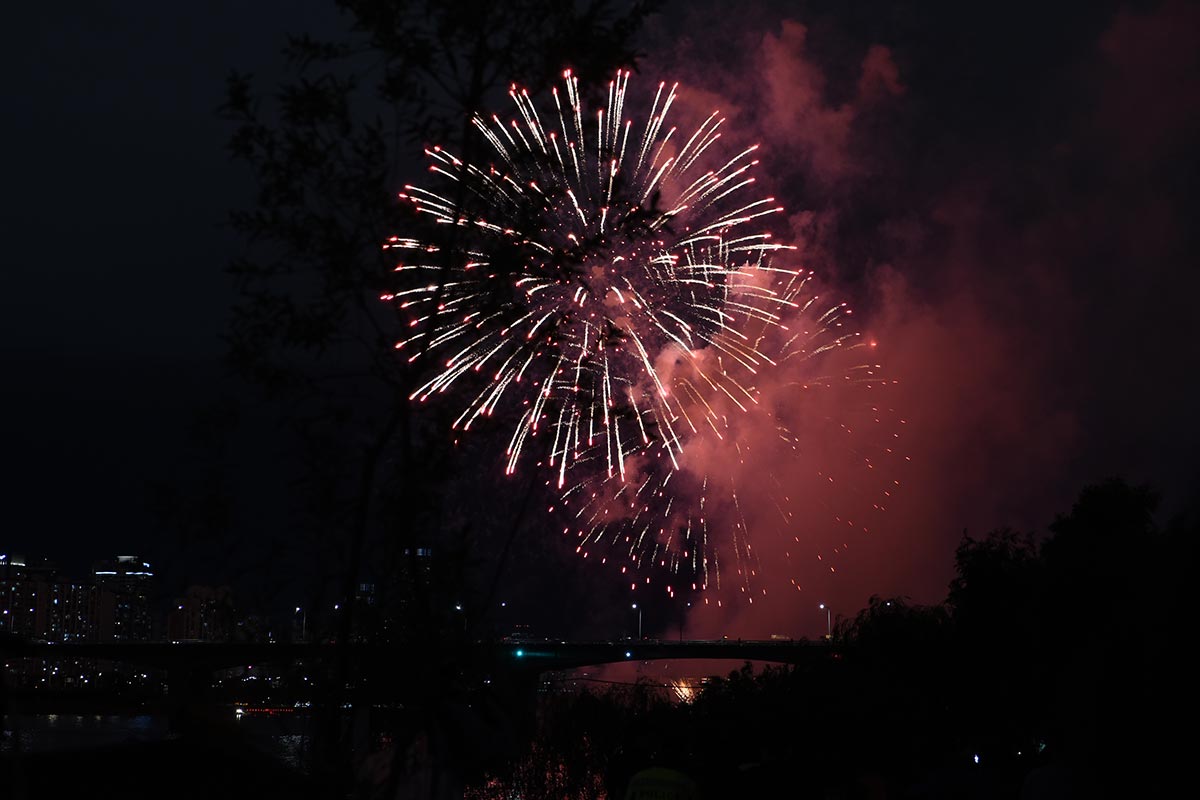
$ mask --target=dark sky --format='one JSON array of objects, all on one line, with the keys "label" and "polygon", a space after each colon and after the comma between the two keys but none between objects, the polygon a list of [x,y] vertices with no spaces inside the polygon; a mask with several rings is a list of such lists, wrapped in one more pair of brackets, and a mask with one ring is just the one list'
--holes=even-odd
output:
[{"label": "dark sky", "polygon": [[157,519],[147,511],[146,484],[174,473],[185,447],[192,411],[224,390],[221,339],[234,291],[222,269],[240,245],[225,223],[229,209],[246,204],[251,190],[245,174],[224,151],[229,128],[216,115],[232,68],[270,78],[283,72],[279,49],[287,31],[328,29],[338,18],[328,2],[230,2],[173,5],[139,2],[102,6],[77,2],[49,9],[24,5],[8,28],[14,32],[4,62],[6,185],[3,201],[9,284],[3,303],[3,353],[8,373],[4,433],[6,459],[4,546],[31,556],[47,555],[78,571],[114,551],[158,551]]},{"label": "dark sky", "polygon": [[[844,606],[861,606],[869,593],[905,593],[920,601],[940,600],[961,529],[1042,528],[1087,483],[1116,473],[1160,487],[1171,510],[1184,506],[1197,491],[1199,337],[1195,332],[1197,135],[1200,131],[1199,16],[1193,3],[1036,4],[742,4],[733,18],[722,4],[677,4],[648,30],[649,55],[637,80],[678,79],[684,83],[683,112],[721,106],[738,138],[763,143],[764,180],[788,207],[788,230],[804,262],[857,305],[904,389],[898,400],[909,419],[912,463],[890,532],[869,544],[841,588],[826,589]],[[342,24],[328,2],[183,4],[127,2],[107,11],[84,4],[12,20],[3,76],[6,100],[4,222],[8,278],[2,313],[5,392],[4,548],[58,559],[75,569],[118,551],[164,552],[144,488],[148,480],[182,472],[190,410],[224,392],[221,337],[233,292],[222,267],[240,247],[223,220],[250,195],[244,171],[225,154],[226,126],[215,116],[229,69],[256,72],[268,84],[283,69],[278,50],[287,32],[336,33]]]}]

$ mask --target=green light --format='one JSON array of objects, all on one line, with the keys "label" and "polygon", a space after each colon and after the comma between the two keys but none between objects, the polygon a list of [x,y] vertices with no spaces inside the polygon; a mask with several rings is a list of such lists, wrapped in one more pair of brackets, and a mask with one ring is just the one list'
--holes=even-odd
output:
[{"label": "green light", "polygon": [[523,649],[519,649],[515,651],[515,656],[519,658],[524,656],[524,651]]}]

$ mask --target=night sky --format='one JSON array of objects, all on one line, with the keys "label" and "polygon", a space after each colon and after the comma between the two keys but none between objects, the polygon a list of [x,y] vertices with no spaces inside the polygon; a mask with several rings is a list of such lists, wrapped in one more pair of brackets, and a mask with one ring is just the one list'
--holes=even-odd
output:
[{"label": "night sky", "polygon": [[229,211],[251,201],[249,178],[224,150],[230,127],[217,117],[227,75],[235,68],[270,79],[284,68],[278,53],[287,31],[330,28],[338,18],[327,2],[220,3],[173,7],[134,2],[103,8],[81,2],[71,11],[20,10],[11,30],[22,32],[8,52],[4,77],[11,106],[5,137],[8,162],[4,217],[13,291],[5,293],[3,353],[11,375],[5,413],[7,548],[30,556],[47,555],[77,573],[111,552],[162,552],[157,519],[147,504],[147,483],[187,472],[185,449],[194,411],[226,393],[223,338],[235,292],[223,268],[241,245],[226,223]]},{"label": "night sky", "polygon": [[[1191,3],[935,4],[744,3],[733,16],[722,3],[675,4],[648,26],[637,81],[680,80],[682,115],[721,109],[737,142],[763,144],[759,180],[787,206],[787,231],[801,261],[851,302],[901,387],[894,403],[906,419],[909,467],[886,528],[857,544],[845,574],[821,591],[848,614],[876,593],[942,600],[962,530],[1041,529],[1087,484],[1115,474],[1162,490],[1165,514],[1185,509],[1200,491],[1196,301],[1200,14]],[[291,31],[337,36],[345,24],[327,2],[186,5],[128,2],[111,11],[85,5],[10,21],[6,68],[4,220],[8,277],[2,316],[5,369],[3,548],[51,558],[80,573],[93,559],[134,551],[169,563],[174,552],[148,502],[148,482],[193,477],[192,410],[238,390],[221,366],[233,285],[222,269],[242,246],[225,222],[228,211],[250,203],[249,176],[224,151],[230,127],[216,116],[229,70],[253,71],[265,87],[284,73],[279,48]],[[240,523],[250,528],[271,519],[273,510],[248,505]],[[789,614],[790,598],[761,616]],[[269,463],[270,454],[248,452],[255,465]],[[420,147],[413,145],[413,173],[421,169]]]}]

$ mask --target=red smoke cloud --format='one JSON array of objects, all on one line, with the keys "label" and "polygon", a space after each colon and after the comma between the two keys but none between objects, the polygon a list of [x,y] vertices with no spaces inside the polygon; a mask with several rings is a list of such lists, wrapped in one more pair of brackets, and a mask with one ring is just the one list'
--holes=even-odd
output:
[{"label": "red smoke cloud", "polygon": [[[1162,190],[1173,160],[1198,131],[1197,7],[1169,2],[1150,14],[1118,13],[1098,38],[1060,61],[1054,74],[1017,87],[1013,109],[994,109],[968,95],[956,96],[926,71],[910,77],[902,65],[920,63],[920,52],[865,41],[851,71],[828,68],[812,51],[812,32],[795,20],[723,36],[745,55],[713,62],[694,41],[683,42],[645,70],[679,77],[684,108],[705,116],[718,105],[729,120],[730,147],[763,142],[759,180],[789,208],[789,235],[799,265],[813,268],[837,292],[868,310],[858,321],[878,343],[885,374],[900,379],[887,403],[905,423],[902,481],[882,522],[847,538],[835,574],[802,568],[808,584],[792,594],[775,587],[764,597],[692,616],[693,635],[823,634],[822,601],[847,616],[864,606],[869,594],[908,595],[915,603],[943,600],[956,544],[965,528],[977,536],[994,527],[1041,528],[1088,482],[1115,472],[1170,485],[1172,465],[1154,445],[1170,438],[1174,420],[1188,418],[1185,398],[1195,383],[1180,356],[1198,364],[1196,337],[1183,329],[1184,307],[1196,294],[1197,278],[1182,271],[1189,250],[1184,201]],[[750,538],[766,573],[789,563],[798,547],[784,526],[770,524],[767,503],[756,502]],[[759,389],[799,429],[813,416],[828,421],[831,409],[812,409],[794,389],[804,373],[783,368],[763,377]],[[809,497],[811,463],[774,460],[769,470],[824,518],[829,498]],[[771,417],[758,414],[740,422],[739,437],[770,454]],[[809,552],[831,548],[838,535],[825,527],[807,533]],[[834,469],[848,469],[830,438],[821,456]],[[971,114],[1002,120],[1005,128],[980,124]],[[1194,424],[1182,430],[1182,441],[1196,441]],[[693,459],[719,458],[696,449]],[[851,491],[836,502],[863,499]]]},{"label": "red smoke cloud", "polygon": [[862,174],[864,165],[852,150],[851,132],[862,112],[876,103],[903,94],[904,88],[888,47],[871,46],[862,62],[855,95],[837,104],[826,102],[826,81],[823,70],[807,57],[807,28],[793,21],[784,21],[778,34],[767,33],[761,43],[762,96],[755,100],[762,132],[771,150],[785,148],[789,156],[798,157],[809,178],[830,185]]}]

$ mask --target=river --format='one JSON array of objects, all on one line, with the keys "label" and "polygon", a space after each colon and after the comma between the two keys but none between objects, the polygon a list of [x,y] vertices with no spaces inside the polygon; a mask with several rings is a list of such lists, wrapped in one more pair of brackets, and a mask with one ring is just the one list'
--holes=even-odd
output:
[{"label": "river", "polygon": [[[27,754],[91,749],[123,744],[159,742],[172,738],[165,714],[9,714],[4,719],[4,729],[0,744],[0,754],[22,753]],[[308,714],[300,712],[278,713],[236,713],[230,708],[230,718],[251,745],[292,768],[302,771],[308,742]]]}]

